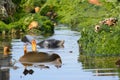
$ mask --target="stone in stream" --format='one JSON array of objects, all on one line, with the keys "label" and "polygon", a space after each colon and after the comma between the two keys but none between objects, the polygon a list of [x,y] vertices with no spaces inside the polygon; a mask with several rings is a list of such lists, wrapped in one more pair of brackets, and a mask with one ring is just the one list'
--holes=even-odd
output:
[{"label": "stone in stream", "polygon": [[60,40],[52,39],[47,39],[49,40],[44,40],[36,44],[38,45],[42,48],[61,48],[62,47],[63,49],[64,45],[64,40]]},{"label": "stone in stream", "polygon": [[29,35],[25,35],[21,40],[23,42],[27,43],[31,43],[32,40],[35,39],[37,43],[37,45],[41,47],[42,48],[63,48],[64,46],[64,40],[62,40],[50,39],[44,40],[40,42],[38,41],[33,37]]}]

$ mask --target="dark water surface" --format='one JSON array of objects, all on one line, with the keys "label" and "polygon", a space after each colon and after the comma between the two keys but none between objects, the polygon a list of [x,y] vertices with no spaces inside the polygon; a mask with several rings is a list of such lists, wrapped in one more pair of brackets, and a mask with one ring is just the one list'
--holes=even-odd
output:
[{"label": "dark water surface", "polygon": [[[80,33],[78,32],[72,31],[66,27],[61,26],[57,27],[56,27],[54,35],[48,38],[52,38],[60,40],[65,40],[64,47],[65,48],[53,49],[42,49],[37,46],[37,50],[39,51],[46,52],[53,52],[59,54],[62,60],[62,66],[59,68],[55,67],[54,65],[49,63],[45,63],[45,65],[49,66],[49,68],[36,67],[37,64],[36,64],[33,66],[28,66],[27,68],[28,70],[32,70],[33,72],[32,74],[28,74],[24,75],[23,72],[25,68],[22,64],[18,61],[21,55],[22,56],[24,54],[23,49],[23,47],[25,43],[21,42],[21,40],[19,39],[12,39],[11,46],[12,44],[11,54],[12,52],[12,61],[13,63],[16,59],[16,63],[13,65],[17,67],[7,67],[1,66],[0,75],[0,80],[119,80],[119,74],[118,69],[114,64],[113,65],[114,61],[112,63],[112,67],[109,62],[109,57],[108,59],[96,58],[91,58],[84,56],[80,56],[79,51],[79,47],[77,41],[80,37]],[[4,64],[4,60],[0,59],[1,65]],[[38,40],[40,40],[45,39],[38,36],[37,35]],[[31,47],[29,44],[28,49],[30,51],[31,51]],[[111,60],[115,59],[117,58],[113,58]],[[108,60],[108,65],[107,63]],[[107,62],[104,62],[105,61]]]}]

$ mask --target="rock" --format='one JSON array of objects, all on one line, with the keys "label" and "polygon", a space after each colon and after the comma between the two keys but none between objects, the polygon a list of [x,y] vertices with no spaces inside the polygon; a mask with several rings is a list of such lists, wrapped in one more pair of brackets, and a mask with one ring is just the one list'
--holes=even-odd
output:
[{"label": "rock", "polygon": [[47,39],[49,40],[44,40],[36,44],[38,45],[42,48],[55,48],[64,47],[63,43],[64,45],[64,40],[60,40],[52,39]]},{"label": "rock", "polygon": [[108,26],[112,26],[116,24],[118,21],[116,18],[108,18],[104,20],[99,22],[101,25],[103,24]]},{"label": "rock", "polygon": [[101,5],[102,4],[98,1],[100,0],[89,0],[87,1],[91,4],[97,5]]},{"label": "rock", "polygon": [[38,13],[40,11],[40,7],[35,7],[35,13]]},{"label": "rock", "polygon": [[38,23],[37,21],[33,21],[29,24],[28,29],[30,30],[34,28],[37,28],[39,24]]},{"label": "rock", "polygon": [[95,32],[99,32],[101,27],[99,26],[101,25],[95,25],[95,30],[94,28]]},{"label": "rock", "polygon": [[36,38],[30,35],[25,35],[21,40],[22,42],[27,43],[31,43],[31,42],[34,38],[36,41],[38,46],[40,46],[42,48],[58,48],[62,47],[63,49],[64,45],[64,42],[66,41],[62,40],[50,39],[49,39],[41,41],[41,42],[36,39],[35,39]]},{"label": "rock", "polygon": [[14,11],[15,13],[16,8],[15,4],[11,1],[13,0],[0,0],[0,16],[1,20],[3,20],[9,16],[9,15],[13,15]]}]

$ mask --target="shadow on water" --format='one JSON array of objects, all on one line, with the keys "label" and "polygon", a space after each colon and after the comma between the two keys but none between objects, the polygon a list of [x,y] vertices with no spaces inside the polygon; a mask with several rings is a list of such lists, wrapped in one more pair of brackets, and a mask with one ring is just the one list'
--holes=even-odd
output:
[{"label": "shadow on water", "polygon": [[[62,63],[61,62],[61,67],[56,66],[56,63],[47,61],[48,62],[25,62],[23,63],[19,62],[20,56],[21,58],[24,54],[24,50],[23,50],[25,43],[21,41],[21,39],[23,36],[12,37],[12,39],[6,38],[8,37],[2,38],[0,40],[0,80],[36,80],[40,79],[49,80],[81,80],[79,79],[86,80],[119,80],[119,76],[120,72],[119,68],[116,67],[115,62],[120,58],[118,57],[92,57],[79,54],[79,46],[77,42],[77,41],[80,37],[80,33],[75,31],[72,31],[67,27],[63,25],[59,25],[59,26],[55,28],[55,34],[49,37],[37,36],[35,36],[33,37],[39,41],[41,41],[47,39],[51,39],[64,40],[64,47],[62,48],[51,49],[41,48],[38,45],[37,48],[38,52],[45,52],[49,54],[55,53],[60,56]],[[3,46],[6,45],[10,45],[11,47],[10,49],[12,54],[5,58],[3,56]],[[28,44],[28,51],[31,51],[31,44]],[[34,57],[33,59],[35,59]]]}]

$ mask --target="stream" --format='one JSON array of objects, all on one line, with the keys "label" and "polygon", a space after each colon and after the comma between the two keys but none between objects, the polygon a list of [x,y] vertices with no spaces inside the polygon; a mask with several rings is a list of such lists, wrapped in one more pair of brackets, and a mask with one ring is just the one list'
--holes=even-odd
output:
[{"label": "stream", "polygon": [[[27,69],[32,71],[31,75],[30,73],[26,74],[23,73],[26,68],[26,67],[22,65],[19,61],[20,55],[21,57],[24,53],[23,48],[25,43],[22,42],[21,39],[12,39],[11,46],[12,44],[11,53],[12,54],[10,58],[11,58],[12,62],[15,62],[14,67],[3,66],[3,67],[1,66],[0,73],[0,80],[119,80],[119,72],[116,70],[119,69],[114,66],[109,66],[101,68],[103,67],[99,66],[98,68],[97,64],[98,63],[94,61],[97,59],[93,58],[87,58],[82,55],[80,55],[79,48],[79,46],[77,42],[80,38],[80,32],[72,31],[67,27],[62,25],[58,25],[60,26],[55,27],[55,32],[52,36],[45,38],[46,37],[36,36],[37,39],[41,41],[45,39],[50,39],[65,40],[64,47],[62,48],[53,49],[49,49],[41,48],[37,46],[37,50],[39,51],[46,52],[54,53],[58,54],[61,58],[62,62],[62,66],[60,67],[59,68],[52,64],[46,63],[47,66],[49,66],[49,68],[47,67],[45,68],[33,66],[28,66]],[[0,65],[4,64],[4,61],[7,61],[2,59],[0,61],[1,62]],[[31,50],[31,46],[28,46],[28,50],[30,51]],[[106,59],[107,58],[103,59],[106,60]],[[107,62],[102,62],[105,63]],[[101,62],[100,64],[102,65]],[[113,57],[112,59],[114,59]],[[7,60],[9,60],[8,58]],[[107,60],[109,60],[108,58]]]}]

